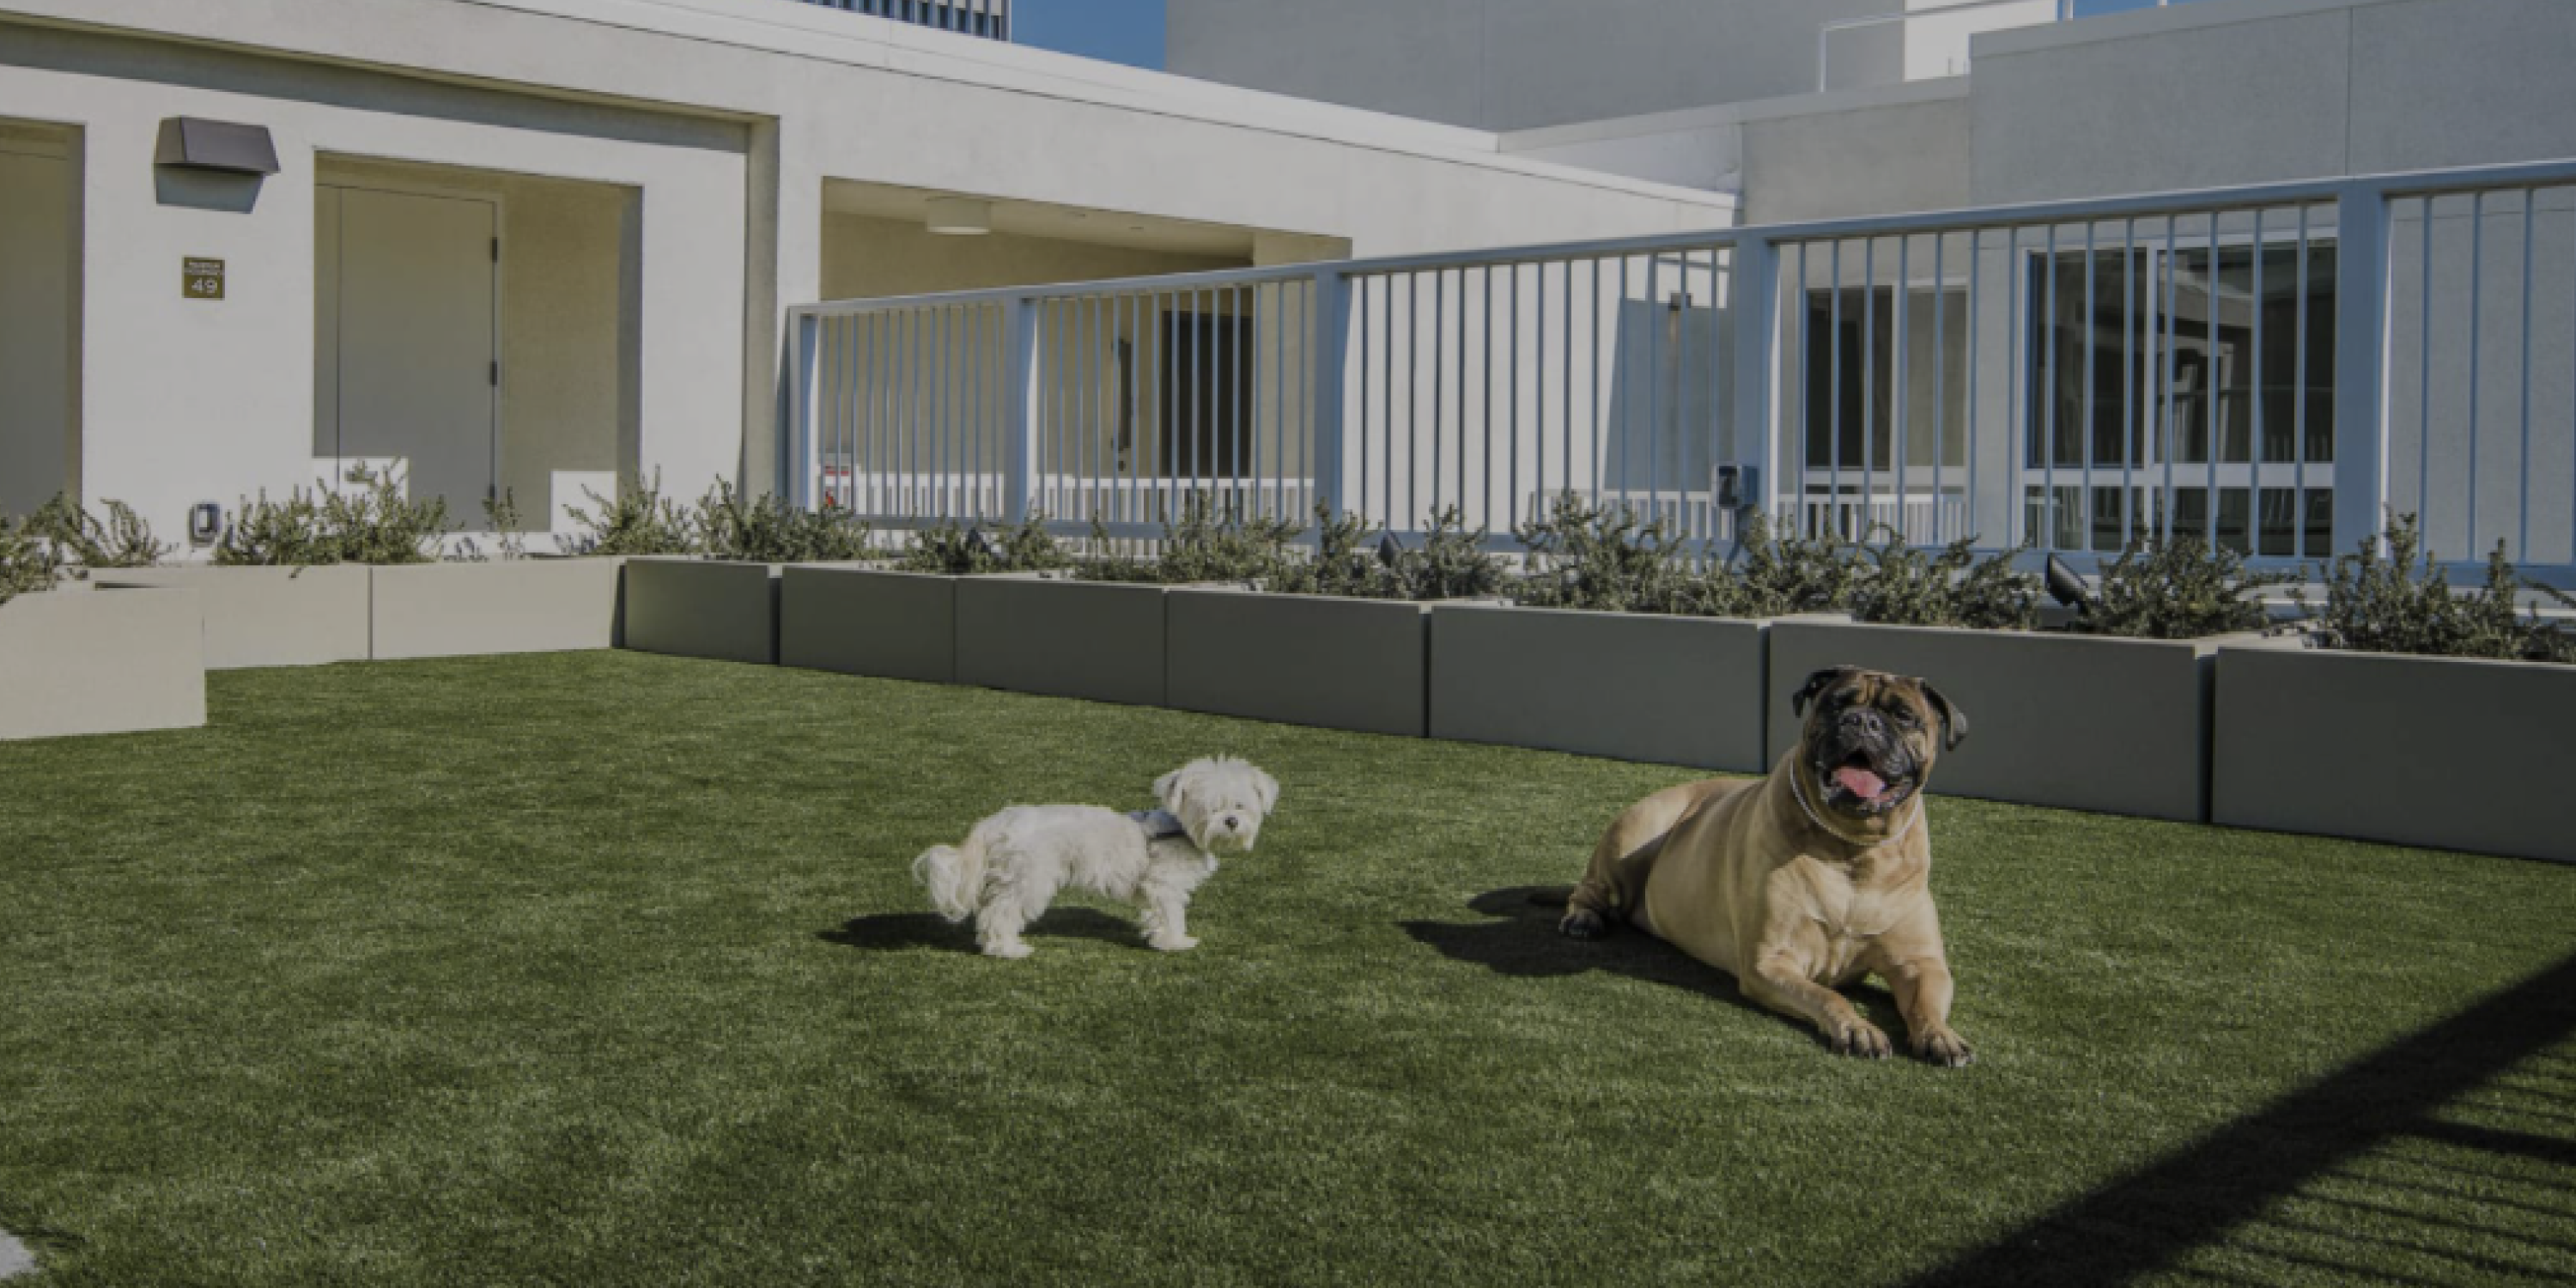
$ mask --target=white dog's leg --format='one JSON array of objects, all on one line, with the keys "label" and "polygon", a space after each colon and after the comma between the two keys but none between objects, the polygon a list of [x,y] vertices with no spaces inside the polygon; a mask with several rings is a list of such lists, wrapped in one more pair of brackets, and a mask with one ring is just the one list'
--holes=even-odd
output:
[{"label": "white dog's leg", "polygon": [[1188,891],[1150,882],[1142,888],[1143,904],[1141,920],[1147,932],[1147,943],[1160,951],[1181,951],[1195,947],[1199,941],[1186,933],[1186,909],[1189,897]]},{"label": "white dog's leg", "polygon": [[1013,882],[991,892],[987,902],[977,915],[977,930],[984,954],[1000,958],[1025,958],[1035,950],[1021,939],[1021,929],[1044,912],[1052,894],[1051,890],[1025,883]]}]

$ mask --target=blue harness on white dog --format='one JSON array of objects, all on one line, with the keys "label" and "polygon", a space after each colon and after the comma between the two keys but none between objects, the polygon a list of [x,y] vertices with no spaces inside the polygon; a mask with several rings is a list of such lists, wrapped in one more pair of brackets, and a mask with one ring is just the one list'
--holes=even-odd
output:
[{"label": "blue harness on white dog", "polygon": [[1152,809],[1129,812],[1126,816],[1139,825],[1145,831],[1148,842],[1186,836],[1186,828],[1178,818],[1167,810]]}]

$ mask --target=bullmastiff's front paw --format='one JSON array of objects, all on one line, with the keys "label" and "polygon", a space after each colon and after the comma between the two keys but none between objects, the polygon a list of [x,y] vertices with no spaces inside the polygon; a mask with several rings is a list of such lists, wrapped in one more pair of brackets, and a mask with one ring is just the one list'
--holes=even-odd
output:
[{"label": "bullmastiff's front paw", "polygon": [[1969,1044],[1952,1030],[1942,1026],[1915,1034],[1912,1039],[1912,1050],[1917,1057],[1947,1067],[1955,1068],[1967,1066],[1973,1062],[1974,1054]]},{"label": "bullmastiff's front paw", "polygon": [[1826,1028],[1827,1042],[1836,1054],[1869,1059],[1883,1059],[1892,1054],[1893,1044],[1883,1031],[1864,1020],[1853,1019],[1828,1021]]},{"label": "bullmastiff's front paw", "polygon": [[1580,940],[1598,939],[1607,933],[1609,927],[1599,913],[1589,909],[1576,909],[1568,912],[1561,921],[1559,927],[1560,933],[1568,937]]}]

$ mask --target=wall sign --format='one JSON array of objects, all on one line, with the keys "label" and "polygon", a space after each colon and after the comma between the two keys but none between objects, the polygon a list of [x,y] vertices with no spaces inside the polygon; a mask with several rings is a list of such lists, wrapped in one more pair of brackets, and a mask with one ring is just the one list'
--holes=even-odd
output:
[{"label": "wall sign", "polygon": [[190,299],[221,300],[225,298],[226,263],[222,259],[188,257],[183,259],[183,297]]}]

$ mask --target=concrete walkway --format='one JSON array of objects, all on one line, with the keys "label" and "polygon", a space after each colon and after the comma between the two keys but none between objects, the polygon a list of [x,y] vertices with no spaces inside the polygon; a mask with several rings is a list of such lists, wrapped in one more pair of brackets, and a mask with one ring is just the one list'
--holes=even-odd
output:
[{"label": "concrete walkway", "polygon": [[0,1281],[32,1273],[36,1267],[32,1256],[22,1244],[4,1230],[0,1230]]}]

